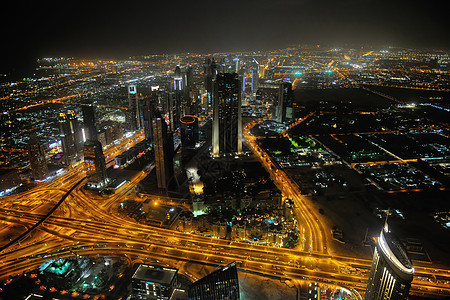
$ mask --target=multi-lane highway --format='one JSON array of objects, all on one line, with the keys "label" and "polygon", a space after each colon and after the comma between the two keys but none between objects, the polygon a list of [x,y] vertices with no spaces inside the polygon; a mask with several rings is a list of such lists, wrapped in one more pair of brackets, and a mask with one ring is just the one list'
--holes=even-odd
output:
[{"label": "multi-lane highway", "polygon": [[[245,127],[245,137],[248,144],[258,156],[286,197],[293,199],[298,223],[304,227],[303,244],[297,249],[285,249],[217,239],[141,224],[117,212],[118,204],[126,198],[134,197],[131,192],[133,188],[148,173],[140,172],[113,195],[95,195],[83,189],[81,184],[75,187],[58,209],[39,226],[22,239],[0,252],[0,278],[4,280],[9,275],[20,274],[24,271],[37,267],[47,259],[60,256],[87,255],[123,255],[144,261],[170,259],[181,261],[223,265],[236,260],[240,268],[261,274],[296,280],[311,280],[354,289],[362,294],[364,291],[371,263],[370,259],[340,256],[330,251],[327,231],[311,210],[307,199],[302,198],[297,186],[274,164],[263,150],[259,148],[249,131],[255,122]],[[41,185],[32,190],[1,199],[0,219],[5,228],[1,233],[4,237],[9,230],[18,235],[39,222],[58,201],[78,182],[85,176],[82,163],[70,169],[64,174],[50,182]],[[411,293],[429,295],[450,294],[450,273],[447,269],[417,266]],[[111,159],[142,139],[142,133],[140,133],[107,150],[105,155]],[[9,241],[3,241],[3,246]]]}]

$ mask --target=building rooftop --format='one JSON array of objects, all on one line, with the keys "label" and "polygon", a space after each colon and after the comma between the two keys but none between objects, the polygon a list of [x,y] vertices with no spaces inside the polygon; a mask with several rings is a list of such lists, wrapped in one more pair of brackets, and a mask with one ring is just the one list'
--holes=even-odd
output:
[{"label": "building rooftop", "polygon": [[387,221],[381,233],[378,241],[381,248],[383,252],[394,265],[398,267],[402,271],[408,274],[414,273],[414,269],[410,260],[400,241],[392,234],[388,227]]},{"label": "building rooftop", "polygon": [[165,285],[169,285],[178,271],[178,269],[167,268],[162,266],[152,265],[140,264],[135,272],[132,277],[132,279],[143,280]]}]

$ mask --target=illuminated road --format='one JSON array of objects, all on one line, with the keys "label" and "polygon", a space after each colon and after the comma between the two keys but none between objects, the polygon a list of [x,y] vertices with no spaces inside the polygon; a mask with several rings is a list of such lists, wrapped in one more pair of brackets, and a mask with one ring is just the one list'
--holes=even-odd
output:
[{"label": "illuminated road", "polygon": [[[327,254],[327,238],[320,224],[309,209],[307,199],[302,198],[296,186],[271,162],[259,148],[261,158],[285,196],[294,199],[296,208],[295,212],[301,226],[305,229],[305,244],[299,249],[286,249],[218,239],[140,224],[116,211],[122,199],[135,197],[131,192],[136,184],[148,174],[144,172],[140,172],[126,184],[121,187],[112,195],[94,195],[78,185],[55,212],[42,224],[19,242],[12,245],[0,253],[0,279],[5,280],[8,275],[15,275],[27,270],[34,269],[48,259],[61,256],[88,255],[121,255],[146,262],[158,259],[162,260],[170,258],[179,261],[224,265],[235,260],[241,269],[277,277],[281,279],[310,280],[355,289],[360,293],[364,292],[371,263],[369,259],[364,259]],[[29,191],[1,199],[0,220],[5,228],[0,233],[5,237],[10,229],[15,234],[10,237],[15,237],[38,222],[61,198],[72,187],[85,176],[82,163],[71,168],[64,174],[49,183],[44,183]],[[450,271],[443,269],[417,266],[411,292],[416,294],[435,295],[445,293],[450,296]],[[110,159],[142,139],[142,132],[104,152]],[[251,125],[245,129],[246,138],[251,138],[248,133]],[[255,145],[254,140],[249,140],[249,145]]]}]

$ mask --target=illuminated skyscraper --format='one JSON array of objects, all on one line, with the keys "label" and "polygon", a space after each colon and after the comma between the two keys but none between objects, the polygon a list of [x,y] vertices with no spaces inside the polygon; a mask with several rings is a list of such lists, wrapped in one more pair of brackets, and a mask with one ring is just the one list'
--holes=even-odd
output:
[{"label": "illuminated skyscraper", "polygon": [[60,113],[58,118],[60,126],[60,134],[65,164],[69,165],[73,159],[77,156],[80,149],[80,143],[79,128],[75,113],[73,111],[69,111],[66,113]]},{"label": "illuminated skyscraper", "polygon": [[179,122],[182,115],[181,108],[182,104],[183,92],[183,80],[180,67],[178,65],[175,70],[174,79],[174,96],[172,106],[172,122],[173,124],[172,129],[174,132],[178,132],[179,126]]},{"label": "illuminated skyscraper", "polygon": [[237,73],[219,73],[213,83],[213,113],[212,152],[213,156],[226,155],[240,153],[242,152],[242,127],[241,104],[241,84]]},{"label": "illuminated skyscraper", "polygon": [[87,169],[87,174],[89,177],[89,182],[91,186],[97,188],[102,187],[108,183],[107,171],[106,166],[105,159],[102,148],[102,144],[97,140],[88,140],[84,145],[84,159]]},{"label": "illuminated skyscraper", "polygon": [[205,90],[207,91],[208,99],[208,105],[212,105],[212,102],[213,82],[215,79],[217,75],[217,71],[218,67],[214,59],[214,57],[211,61],[209,58],[205,60],[204,68],[205,80]]},{"label": "illuminated skyscraper", "polygon": [[35,134],[32,134],[28,143],[28,155],[32,172],[33,179],[38,181],[43,180],[48,177],[49,174],[47,162],[45,155],[44,147]]},{"label": "illuminated skyscraper", "polygon": [[282,82],[279,86],[277,102],[275,104],[273,118],[276,121],[282,123],[288,120],[292,119],[292,101],[293,97],[292,84],[289,82]]},{"label": "illuminated skyscraper", "polygon": [[397,300],[406,299],[413,279],[414,268],[401,243],[390,231],[386,222],[384,227],[380,234],[376,244],[368,283],[364,299],[366,300],[379,299],[390,299]]},{"label": "illuminated skyscraper", "polygon": [[153,139],[154,147],[155,163],[157,179],[158,189],[167,189],[170,180],[173,176],[174,172],[173,161],[173,153],[174,149],[173,142],[173,138],[171,132],[168,132],[166,123],[164,119],[161,115],[159,111],[156,111],[154,117],[152,121],[153,131]]},{"label": "illuminated skyscraper", "polygon": [[128,129],[131,131],[135,131],[139,129],[140,129],[140,119],[139,106],[136,85],[128,85],[128,110],[126,114],[126,121],[128,125]]}]

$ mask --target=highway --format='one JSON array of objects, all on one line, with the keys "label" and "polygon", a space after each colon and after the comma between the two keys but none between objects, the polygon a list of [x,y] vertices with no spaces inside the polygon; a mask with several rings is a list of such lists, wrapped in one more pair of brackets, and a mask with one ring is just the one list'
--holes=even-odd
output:
[{"label": "highway", "polygon": [[[247,125],[244,130],[244,136],[248,144],[261,160],[284,195],[295,202],[295,213],[299,226],[304,229],[303,242],[297,249],[278,248],[218,239],[136,223],[136,221],[118,213],[118,205],[125,199],[139,199],[131,193],[135,185],[146,176],[147,172],[140,172],[112,195],[95,195],[76,184],[86,176],[82,164],[74,166],[61,176],[48,183],[44,183],[29,191],[3,198],[0,207],[0,219],[4,227],[0,233],[4,237],[10,231],[16,234],[10,240],[40,222],[64,195],[73,187],[64,202],[33,231],[0,252],[0,280],[6,280],[9,275],[16,275],[35,268],[50,258],[79,255],[125,255],[131,259],[146,262],[172,260],[212,265],[224,265],[232,261],[237,261],[239,268],[265,275],[294,280],[311,280],[332,285],[356,289],[360,294],[364,292],[372,260],[336,255],[329,247],[329,237],[324,227],[310,209],[308,199],[303,198],[298,188],[270,159],[267,154],[260,149],[249,131],[256,122]],[[417,266],[411,293],[419,295],[450,295],[450,273],[447,269],[437,268],[430,266]],[[142,131],[105,151],[105,155],[111,159],[129,147],[142,140]],[[5,246],[9,240],[3,240],[1,245]]]}]

